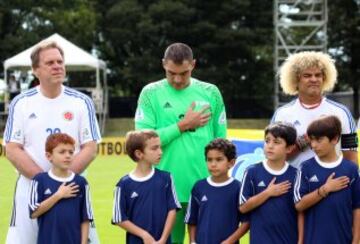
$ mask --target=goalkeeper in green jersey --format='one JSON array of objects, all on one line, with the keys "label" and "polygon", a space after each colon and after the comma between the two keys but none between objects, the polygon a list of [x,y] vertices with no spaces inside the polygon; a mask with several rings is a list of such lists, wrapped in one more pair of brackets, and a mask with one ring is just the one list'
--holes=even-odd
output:
[{"label": "goalkeeper in green jersey", "polygon": [[182,210],[178,212],[172,238],[173,243],[183,243],[185,231],[184,216],[192,187],[195,182],[208,176],[204,152],[204,147],[212,140],[219,137],[226,138],[226,114],[222,97],[218,89],[215,85],[204,82],[191,77],[196,62],[191,49],[188,45],[181,43],[174,43],[166,49],[162,63],[167,78],[146,85],[141,92],[135,117],[135,129],[154,129],[159,134],[163,151],[163,155],[158,168],[169,172],[173,175],[178,197],[182,205]]}]

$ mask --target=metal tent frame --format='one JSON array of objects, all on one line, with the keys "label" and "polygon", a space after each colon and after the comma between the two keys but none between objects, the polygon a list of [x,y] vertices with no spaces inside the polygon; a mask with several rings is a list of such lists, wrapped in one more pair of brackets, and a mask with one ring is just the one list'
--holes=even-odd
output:
[{"label": "metal tent frame", "polygon": [[[301,51],[309,50],[326,51],[327,49],[327,27],[328,17],[327,0],[274,0],[274,7],[273,16],[275,37],[274,54],[274,73],[277,74],[279,68],[284,60],[291,54]],[[280,91],[278,75],[275,75],[273,104],[275,109],[277,108],[286,102],[286,96]]]}]

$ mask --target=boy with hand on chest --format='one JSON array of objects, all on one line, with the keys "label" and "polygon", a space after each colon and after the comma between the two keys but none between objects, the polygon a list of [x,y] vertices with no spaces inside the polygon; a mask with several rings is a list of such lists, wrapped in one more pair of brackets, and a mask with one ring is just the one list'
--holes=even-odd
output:
[{"label": "boy with hand on chest", "polygon": [[112,224],[117,225],[126,230],[126,243],[133,244],[139,243],[152,244],[156,243],[161,244],[171,244],[171,239],[170,234],[176,218],[176,212],[181,206],[177,198],[173,181],[170,173],[156,169],[153,166],[159,163],[162,153],[160,139],[156,132],[151,130],[144,130],[142,131],[132,131],[127,133],[126,140],[126,151],[129,156],[136,164],[136,168],[131,172],[120,179],[116,186],[114,200]]},{"label": "boy with hand on chest", "polygon": [[290,152],[295,144],[296,138],[296,130],[291,124],[276,122],[265,128],[265,137],[264,152],[267,160],[248,167],[243,176],[240,198],[240,212],[250,214],[250,244],[274,243],[278,244],[301,243],[302,234],[301,233],[301,228],[298,229],[298,222],[301,219],[297,213],[293,203],[293,188],[297,170],[286,162],[286,155]]},{"label": "boy with hand on chest", "polygon": [[31,183],[29,207],[30,211],[30,218],[38,218],[39,232],[38,230],[37,244],[88,244],[89,223],[93,220],[93,216],[89,194],[89,187],[85,178],[72,172],[70,168],[74,153],[75,147],[75,142],[73,138],[66,134],[62,133],[56,133],[51,135],[47,138],[45,148],[46,156],[52,165],[51,169],[47,172],[40,173],[34,177]]},{"label": "boy with hand on chest", "polygon": [[358,167],[354,162],[347,160],[341,155],[337,155],[336,150],[336,146],[341,134],[341,121],[335,116],[323,116],[311,123],[307,129],[307,136],[309,137],[312,150],[315,152],[316,156],[302,163],[301,171],[298,174],[294,191],[294,197],[296,209],[305,213],[304,239],[304,243],[358,244],[360,240],[360,183],[358,171]]},{"label": "boy with hand on chest", "polygon": [[246,233],[249,228],[249,224],[246,219],[238,210],[239,204],[238,202],[240,190],[240,182],[233,178],[229,177],[228,172],[230,168],[234,165],[236,156],[236,148],[229,140],[219,138],[210,142],[205,148],[205,153],[207,166],[211,176],[197,182],[192,189],[191,195],[184,222],[188,224],[190,243],[205,244],[226,244],[239,243],[239,239]]}]

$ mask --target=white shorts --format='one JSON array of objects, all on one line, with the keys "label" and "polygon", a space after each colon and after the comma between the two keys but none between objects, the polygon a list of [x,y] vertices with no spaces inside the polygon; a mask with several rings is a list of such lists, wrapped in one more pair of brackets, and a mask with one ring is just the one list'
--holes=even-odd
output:
[{"label": "white shorts", "polygon": [[[29,212],[30,184],[32,181],[21,175],[20,175],[16,183],[13,203],[13,207],[9,230],[8,231],[6,240],[6,244],[37,244],[38,225],[36,219],[31,219]],[[99,244],[100,242],[98,238],[94,223],[93,222],[90,224],[89,237],[89,244]]]}]

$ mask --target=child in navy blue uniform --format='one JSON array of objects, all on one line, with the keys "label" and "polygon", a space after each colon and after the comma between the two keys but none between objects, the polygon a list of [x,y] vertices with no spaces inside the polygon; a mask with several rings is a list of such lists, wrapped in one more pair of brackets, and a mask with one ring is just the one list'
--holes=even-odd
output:
[{"label": "child in navy blue uniform", "polygon": [[[133,161],[137,163],[135,170],[121,178],[116,186],[112,220],[112,224],[118,225],[127,231],[126,236],[126,243],[134,244],[137,243],[171,243],[170,233],[176,217],[176,210],[182,208],[177,198],[172,178],[170,173],[156,169],[153,166],[159,163],[162,153],[160,139],[155,131],[145,130],[143,131],[133,131],[128,133],[126,137],[126,152]],[[173,162],[176,163],[176,158]]]},{"label": "child in navy blue uniform", "polygon": [[298,237],[303,235],[298,235],[298,216],[293,201],[293,188],[297,170],[286,162],[286,155],[291,152],[296,140],[296,130],[292,125],[280,122],[276,122],[268,126],[265,130],[265,137],[264,152],[267,159],[262,162],[251,166],[245,171],[242,182],[242,187],[240,195],[240,212],[250,214],[250,244],[274,243],[279,244],[294,244],[300,241]]},{"label": "child in navy blue uniform", "polygon": [[188,225],[190,243],[205,244],[223,244],[238,243],[239,239],[246,233],[250,225],[246,222],[240,225],[240,222],[245,220],[238,210],[239,205],[238,201],[240,190],[240,182],[228,176],[228,170],[234,165],[236,156],[236,147],[228,140],[219,138],[214,140],[207,145],[205,149],[205,155],[208,169],[211,175],[207,178],[199,181],[195,184],[192,190],[185,218],[185,221]]},{"label": "child in navy blue uniform", "polygon": [[30,218],[38,218],[39,229],[38,233],[37,244],[88,244],[89,222],[93,220],[92,210],[89,195],[89,187],[85,178],[72,172],[70,168],[73,159],[75,140],[66,134],[58,133],[51,135],[47,138],[45,147],[46,155],[52,166],[49,172],[40,173],[34,177],[31,183],[31,189],[29,205],[30,213]]},{"label": "child in navy blue uniform", "polygon": [[335,116],[324,116],[312,122],[307,129],[307,136],[309,137],[312,150],[315,152],[316,156],[302,163],[302,166],[297,178],[294,193],[294,197],[296,205],[296,210],[305,212],[304,243],[358,244],[360,240],[360,182],[358,172],[358,167],[354,162],[347,160],[341,155],[337,155],[335,147],[341,135],[341,121]]}]

